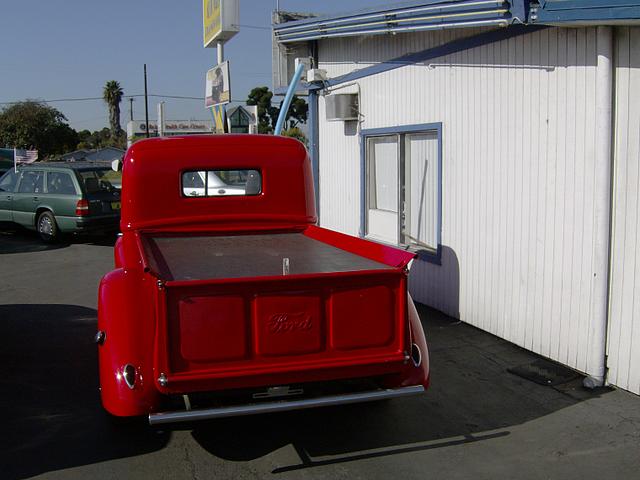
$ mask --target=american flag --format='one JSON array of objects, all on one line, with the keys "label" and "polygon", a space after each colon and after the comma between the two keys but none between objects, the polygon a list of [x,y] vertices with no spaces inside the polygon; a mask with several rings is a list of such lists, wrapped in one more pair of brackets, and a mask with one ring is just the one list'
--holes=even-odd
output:
[{"label": "american flag", "polygon": [[31,163],[35,162],[38,158],[38,151],[36,150],[14,149],[14,162],[16,165],[20,163]]}]

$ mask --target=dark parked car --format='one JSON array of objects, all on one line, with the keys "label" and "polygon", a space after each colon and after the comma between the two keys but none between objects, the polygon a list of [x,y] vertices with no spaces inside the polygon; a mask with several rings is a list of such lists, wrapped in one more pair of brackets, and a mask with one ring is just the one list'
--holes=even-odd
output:
[{"label": "dark parked car", "polygon": [[0,179],[0,222],[12,222],[38,232],[43,240],[47,242],[55,241],[62,233],[99,232],[117,231],[119,225],[120,213],[120,192],[112,183],[119,183],[119,175],[106,166],[88,163],[60,163],[50,162],[20,166],[17,173],[12,169],[6,172]]}]

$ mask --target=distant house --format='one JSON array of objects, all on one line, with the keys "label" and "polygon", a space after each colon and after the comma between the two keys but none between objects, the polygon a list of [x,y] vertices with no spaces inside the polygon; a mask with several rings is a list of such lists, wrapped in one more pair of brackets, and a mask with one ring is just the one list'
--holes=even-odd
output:
[{"label": "distant house", "polygon": [[257,106],[248,106],[239,105],[228,108],[226,112],[228,124],[229,133],[257,133]]},{"label": "distant house", "polygon": [[60,156],[59,160],[72,162],[75,161],[101,161],[110,162],[116,159],[120,159],[124,155],[125,151],[115,147],[106,147],[95,150],[88,150],[82,149],[67,153]]}]

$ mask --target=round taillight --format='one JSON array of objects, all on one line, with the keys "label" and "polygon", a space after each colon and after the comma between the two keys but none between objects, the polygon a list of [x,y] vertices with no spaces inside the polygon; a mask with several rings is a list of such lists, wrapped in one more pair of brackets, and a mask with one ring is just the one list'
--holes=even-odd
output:
[{"label": "round taillight", "polygon": [[135,386],[136,380],[136,368],[130,364],[126,364],[122,370],[122,375],[128,387],[132,390]]},{"label": "round taillight", "polygon": [[421,352],[419,347],[414,343],[413,342],[411,349],[411,357],[413,362],[416,367],[419,367],[421,364]]}]

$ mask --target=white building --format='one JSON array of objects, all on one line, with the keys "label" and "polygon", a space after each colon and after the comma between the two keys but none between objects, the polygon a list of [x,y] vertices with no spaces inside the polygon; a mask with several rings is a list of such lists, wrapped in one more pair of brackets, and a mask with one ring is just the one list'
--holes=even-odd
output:
[{"label": "white building", "polygon": [[326,71],[326,81],[305,84],[310,104],[310,149],[316,175],[321,226],[420,251],[411,273],[410,286],[414,299],[588,375],[589,381],[609,383],[640,394],[640,175],[640,26],[640,1],[573,0],[463,1],[421,0],[334,16],[310,18],[274,24],[274,86],[285,86],[292,73],[293,57],[313,56],[315,66]]}]

